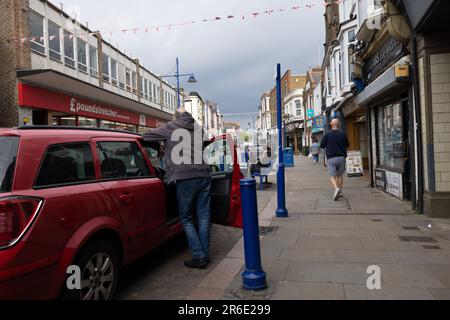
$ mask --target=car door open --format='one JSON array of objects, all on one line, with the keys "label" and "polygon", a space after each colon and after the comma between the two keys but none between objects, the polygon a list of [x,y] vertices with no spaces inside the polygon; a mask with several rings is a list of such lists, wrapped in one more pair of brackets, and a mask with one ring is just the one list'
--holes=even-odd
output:
[{"label": "car door open", "polygon": [[242,213],[240,189],[239,183],[243,176],[240,170],[235,145],[229,136],[224,135],[216,138],[205,148],[204,157],[207,162],[211,167],[212,171],[211,176],[212,183],[211,188],[211,219],[213,223],[242,228]]}]

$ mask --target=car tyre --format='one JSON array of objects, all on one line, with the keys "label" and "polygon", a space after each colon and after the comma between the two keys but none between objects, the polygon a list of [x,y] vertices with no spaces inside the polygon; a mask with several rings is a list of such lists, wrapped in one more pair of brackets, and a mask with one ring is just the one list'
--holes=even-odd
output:
[{"label": "car tyre", "polygon": [[69,274],[64,284],[64,288],[62,296],[62,300],[111,300],[114,296],[116,291],[119,278],[119,268],[120,270],[119,256],[116,247],[111,243],[107,241],[95,241],[83,248],[74,260],[73,265],[79,267],[81,278],[79,282],[81,289],[68,289],[68,280],[71,275]]}]

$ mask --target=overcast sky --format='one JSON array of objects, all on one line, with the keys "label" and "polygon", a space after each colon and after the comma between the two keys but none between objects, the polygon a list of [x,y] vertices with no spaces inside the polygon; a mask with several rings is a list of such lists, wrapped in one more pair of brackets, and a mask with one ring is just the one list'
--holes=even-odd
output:
[{"label": "overcast sky", "polygon": [[[289,68],[295,73],[304,73],[308,67],[319,63],[323,51],[324,33],[324,25],[322,0],[147,0],[51,0],[56,4],[63,3],[65,11],[71,11],[73,6],[79,7],[81,23],[88,22],[90,29],[104,31],[160,25],[232,15],[237,17],[231,20],[208,23],[198,23],[170,29],[148,32],[126,33],[116,32],[111,37],[111,42],[129,55],[139,58],[141,63],[157,74],[168,74],[174,70],[176,56],[180,58],[181,72],[195,73],[198,83],[194,85],[182,83],[188,91],[197,91],[208,100],[217,102],[224,114],[247,112],[256,112],[261,94],[274,86],[275,63],[282,62],[283,72]],[[289,8],[295,6],[303,6],[300,10],[241,19],[240,15],[274,9]],[[226,121],[240,121],[245,129],[252,120],[251,117],[226,117]],[[304,5],[313,3],[317,6],[305,10]]]}]

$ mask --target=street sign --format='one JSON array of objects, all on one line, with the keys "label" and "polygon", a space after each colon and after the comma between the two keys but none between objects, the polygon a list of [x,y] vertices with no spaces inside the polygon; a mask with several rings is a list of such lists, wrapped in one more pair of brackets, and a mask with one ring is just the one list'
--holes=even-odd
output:
[{"label": "street sign", "polygon": [[312,109],[308,109],[307,114],[308,117],[314,117],[314,110]]}]

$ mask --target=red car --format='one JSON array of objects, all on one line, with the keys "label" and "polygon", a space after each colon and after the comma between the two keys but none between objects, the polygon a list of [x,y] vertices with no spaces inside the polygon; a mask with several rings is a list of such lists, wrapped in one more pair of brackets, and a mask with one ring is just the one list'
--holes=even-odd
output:
[{"label": "red car", "polygon": [[[40,128],[30,127],[17,129],[0,129],[0,299],[56,299],[60,297],[73,299],[111,299],[115,293],[120,268],[142,256],[182,232],[182,227],[179,221],[174,189],[164,184],[163,179],[164,171],[157,157],[157,151],[144,143],[140,135],[130,133],[91,129],[52,127]],[[242,216],[239,181],[242,177],[236,155],[234,143],[230,137],[222,136],[207,147],[207,154],[218,161],[213,162],[212,185],[212,222],[237,227],[242,227]],[[77,268],[81,277],[77,291],[67,285],[72,272],[76,275]]]}]

